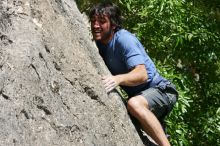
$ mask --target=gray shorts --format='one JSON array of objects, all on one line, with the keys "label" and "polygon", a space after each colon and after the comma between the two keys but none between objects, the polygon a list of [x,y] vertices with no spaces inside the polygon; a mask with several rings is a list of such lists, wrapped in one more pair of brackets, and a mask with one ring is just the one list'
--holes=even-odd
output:
[{"label": "gray shorts", "polygon": [[173,108],[173,107],[177,100],[178,94],[173,84],[169,84],[164,88],[162,88],[158,86],[151,88],[149,88],[143,91],[139,94],[138,95],[144,96],[147,101],[148,101],[149,107],[149,108],[155,115],[159,120],[159,121],[163,121],[166,115],[168,115]]}]

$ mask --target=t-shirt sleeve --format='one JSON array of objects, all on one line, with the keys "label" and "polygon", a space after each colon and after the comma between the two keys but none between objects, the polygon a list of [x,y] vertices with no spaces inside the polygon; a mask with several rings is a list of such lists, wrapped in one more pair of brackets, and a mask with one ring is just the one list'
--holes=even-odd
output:
[{"label": "t-shirt sleeve", "polygon": [[119,49],[121,57],[122,57],[124,62],[126,63],[127,67],[129,70],[136,66],[141,64],[145,64],[143,55],[142,55],[140,46],[141,47],[140,43],[136,37],[132,35],[124,35],[119,37],[116,42],[116,49]]}]

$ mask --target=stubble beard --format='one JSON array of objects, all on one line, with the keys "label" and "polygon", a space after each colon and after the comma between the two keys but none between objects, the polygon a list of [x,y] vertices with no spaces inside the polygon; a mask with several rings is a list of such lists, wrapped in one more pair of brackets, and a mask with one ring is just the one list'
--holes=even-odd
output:
[{"label": "stubble beard", "polygon": [[97,38],[96,40],[96,34],[93,34],[93,39],[97,41],[99,41],[103,43],[108,43],[110,41],[113,34],[112,35],[113,31],[114,30],[110,29],[108,31],[103,34],[100,34],[100,38]]}]

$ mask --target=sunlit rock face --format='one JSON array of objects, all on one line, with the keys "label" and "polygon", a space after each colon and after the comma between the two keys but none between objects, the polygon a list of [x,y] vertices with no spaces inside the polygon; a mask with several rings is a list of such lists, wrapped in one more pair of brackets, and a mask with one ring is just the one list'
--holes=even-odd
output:
[{"label": "sunlit rock face", "polygon": [[103,146],[134,146],[143,145],[133,125],[130,120],[125,107],[117,93],[106,94],[101,83],[100,76],[108,72],[101,58],[99,57],[97,49],[91,39],[86,22],[73,0],[1,0],[0,3],[0,146],[81,146],[87,145],[90,146],[94,145]]}]

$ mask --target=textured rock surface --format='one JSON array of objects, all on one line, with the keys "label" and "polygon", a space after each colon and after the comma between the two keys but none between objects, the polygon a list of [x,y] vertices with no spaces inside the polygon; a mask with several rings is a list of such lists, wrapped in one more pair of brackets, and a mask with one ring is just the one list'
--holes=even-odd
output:
[{"label": "textured rock surface", "polygon": [[0,3],[0,146],[56,146],[101,145],[114,145],[123,146],[134,145],[132,146],[143,145],[139,137],[127,114],[126,110],[119,96],[115,93],[108,95],[105,93],[100,80],[100,75],[108,73],[89,35],[89,31],[82,16],[79,12],[73,0],[1,0]]}]

